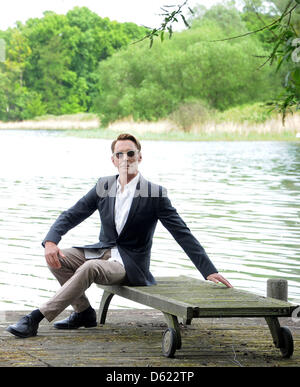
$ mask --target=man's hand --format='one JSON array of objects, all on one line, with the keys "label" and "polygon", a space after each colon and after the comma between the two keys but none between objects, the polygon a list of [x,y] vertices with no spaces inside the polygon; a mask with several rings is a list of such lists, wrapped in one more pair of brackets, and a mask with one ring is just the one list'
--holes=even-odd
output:
[{"label": "man's hand", "polygon": [[209,280],[213,282],[218,283],[220,282],[224,284],[228,287],[230,288],[234,288],[233,287],[221,274],[217,273],[213,273],[207,277],[207,280]]},{"label": "man's hand", "polygon": [[67,258],[65,256],[57,246],[54,242],[48,241],[45,244],[45,256],[47,263],[50,267],[55,268],[57,269],[61,267],[61,264],[59,260],[59,256],[63,258]]}]

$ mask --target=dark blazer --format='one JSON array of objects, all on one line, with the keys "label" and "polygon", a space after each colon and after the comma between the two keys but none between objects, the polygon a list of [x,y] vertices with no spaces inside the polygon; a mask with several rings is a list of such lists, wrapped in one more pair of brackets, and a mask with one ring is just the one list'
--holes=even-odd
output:
[{"label": "dark blazer", "polygon": [[100,178],[95,186],[72,207],[66,211],[62,212],[50,229],[43,242],[43,247],[46,241],[52,241],[58,244],[62,236],[98,210],[100,216],[101,226],[99,240],[96,244],[74,247],[87,248],[108,248],[116,246],[122,258],[127,276],[127,284],[137,286],[152,285],[157,283],[149,270],[150,258],[153,236],[158,220],[163,224],[189,257],[205,279],[211,274],[218,272],[200,244],[192,234],[171,203],[164,187],[152,183],[140,176],[127,220],[119,236],[115,228],[114,215],[114,209],[118,175]]}]

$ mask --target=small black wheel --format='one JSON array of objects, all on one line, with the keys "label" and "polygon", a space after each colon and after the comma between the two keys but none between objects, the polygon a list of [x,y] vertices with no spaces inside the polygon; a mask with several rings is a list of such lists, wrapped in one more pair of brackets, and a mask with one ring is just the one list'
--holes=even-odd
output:
[{"label": "small black wheel", "polygon": [[170,358],[174,357],[175,352],[177,347],[177,337],[175,329],[171,328],[169,328],[164,332],[162,342],[162,349],[163,355]]},{"label": "small black wheel", "polygon": [[280,350],[282,354],[283,358],[289,358],[292,356],[294,349],[293,338],[290,329],[286,327],[281,327],[280,329],[281,343]]}]

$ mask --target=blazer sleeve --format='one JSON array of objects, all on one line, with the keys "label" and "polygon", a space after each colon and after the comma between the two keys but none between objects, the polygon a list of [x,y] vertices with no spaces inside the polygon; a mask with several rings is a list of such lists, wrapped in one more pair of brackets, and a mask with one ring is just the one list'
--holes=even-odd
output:
[{"label": "blazer sleeve", "polygon": [[73,206],[67,210],[62,212],[52,226],[41,244],[44,246],[46,241],[51,241],[57,244],[60,242],[62,236],[70,230],[79,224],[87,218],[94,213],[98,206],[98,200],[99,198],[96,191],[96,186],[92,189],[85,195]]},{"label": "blazer sleeve", "polygon": [[158,198],[158,203],[157,214],[158,218],[166,229],[167,229],[189,257],[196,267],[198,269],[205,279],[212,273],[217,273],[218,271],[209,258],[204,249],[198,241],[192,234],[190,230],[172,205],[170,200],[167,196],[165,187],[163,189],[163,195]]}]

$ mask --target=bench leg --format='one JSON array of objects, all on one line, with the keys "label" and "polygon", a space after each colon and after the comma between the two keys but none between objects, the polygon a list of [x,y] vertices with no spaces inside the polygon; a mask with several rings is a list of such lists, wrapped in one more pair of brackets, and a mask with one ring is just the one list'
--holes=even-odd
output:
[{"label": "bench leg", "polygon": [[277,317],[265,317],[265,319],[267,323],[273,339],[274,344],[276,348],[280,348],[280,328],[280,324]]},{"label": "bench leg", "polygon": [[182,344],[181,337],[180,327],[178,321],[177,316],[172,315],[168,313],[163,312],[165,318],[167,322],[168,327],[174,329],[176,333],[176,340],[177,344],[175,348],[180,349]]},{"label": "bench leg", "polygon": [[99,309],[99,324],[105,324],[106,317],[109,306],[109,305],[114,294],[106,291],[107,290],[104,290],[101,301]]},{"label": "bench leg", "polygon": [[294,349],[293,339],[292,335],[290,331],[287,327],[281,327],[277,317],[265,317],[265,319],[269,327],[273,340],[275,347],[280,349],[281,353],[284,358],[288,358],[292,356]]}]

